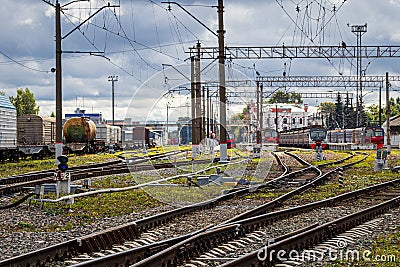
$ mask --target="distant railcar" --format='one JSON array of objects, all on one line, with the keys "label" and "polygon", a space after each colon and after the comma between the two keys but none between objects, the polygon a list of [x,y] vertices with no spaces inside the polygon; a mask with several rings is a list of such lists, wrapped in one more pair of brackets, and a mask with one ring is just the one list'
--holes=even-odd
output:
[{"label": "distant railcar", "polygon": [[148,128],[146,127],[141,126],[137,127],[132,128],[132,134],[133,146],[136,148],[152,148],[156,146],[156,144],[157,146],[155,133]]},{"label": "distant railcar", "polygon": [[95,142],[99,148],[100,145],[103,149],[112,148],[115,150],[119,150],[122,144],[122,139],[121,141],[122,135],[121,128],[118,126],[109,125],[105,124],[96,124],[96,133]]},{"label": "distant railcar", "polygon": [[325,130],[321,128],[314,128],[316,127],[308,128],[296,129],[280,133],[279,143],[285,146],[306,147],[315,148],[315,141],[312,141],[319,135],[321,135],[321,144],[323,148],[344,149],[361,149],[378,147],[376,148],[382,148],[384,143],[384,131],[382,127],[376,126],[361,127],[363,128],[348,129],[330,130],[325,132]]},{"label": "distant railcar", "polygon": [[65,149],[67,152],[80,153],[93,153],[97,151],[97,149],[94,145],[93,142],[96,136],[96,126],[93,121],[86,117],[72,117],[67,120],[64,124],[63,128],[63,132],[65,141]]},{"label": "distant railcar", "polygon": [[317,147],[322,147],[322,149],[326,149],[327,147],[327,131],[325,128],[321,127],[312,127],[309,131],[309,147],[313,149],[314,149]]},{"label": "distant railcar", "polygon": [[[322,128],[311,127],[313,128],[303,128],[293,129],[289,131],[283,132],[280,133],[279,140],[279,145],[290,146],[308,148],[315,148],[315,141],[311,138],[316,138],[315,134],[316,135],[321,133],[321,137],[323,132],[325,132],[325,138],[321,138],[319,142],[323,149],[327,148],[326,135],[326,130]],[[313,134],[313,136],[310,135]]]},{"label": "distant railcar", "polygon": [[4,161],[10,159],[14,160],[18,159],[17,136],[17,116],[15,107],[14,107],[6,96],[0,95],[0,161]]},{"label": "distant railcar", "polygon": [[42,158],[51,154],[54,153],[55,133],[55,125],[56,119],[53,117],[33,115],[22,115],[17,117],[17,137],[19,152],[22,157],[31,156],[35,158]]},{"label": "distant railcar", "polygon": [[66,143],[84,143],[92,141],[96,136],[96,126],[93,121],[86,117],[75,117],[68,119],[65,123],[63,127],[63,132]]},{"label": "distant railcar", "polygon": [[186,125],[182,127],[179,134],[180,134],[180,144],[183,145],[190,145],[188,144],[192,143],[192,127],[188,125]]}]

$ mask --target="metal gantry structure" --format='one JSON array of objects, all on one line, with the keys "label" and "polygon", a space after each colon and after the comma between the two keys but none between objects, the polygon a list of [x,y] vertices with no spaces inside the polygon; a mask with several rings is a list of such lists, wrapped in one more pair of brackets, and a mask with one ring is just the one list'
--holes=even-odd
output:
[{"label": "metal gantry structure", "polygon": [[[262,82],[264,87],[309,87],[352,88],[356,88],[358,80],[358,76],[259,76],[256,81]],[[386,76],[363,76],[361,80],[364,87],[369,87],[374,88],[385,87],[386,80]],[[249,79],[245,80],[230,80],[226,81],[226,87],[255,87],[256,83],[254,80]],[[395,82],[400,81],[400,76],[388,76],[388,82]],[[202,83],[209,86],[217,86],[218,81],[207,81]]]},{"label": "metal gantry structure", "polygon": [[[361,46],[361,34],[366,32],[366,25],[354,29],[359,29],[360,34],[356,46],[348,46],[343,43],[338,46],[270,46],[248,47],[225,47],[225,55],[228,60],[243,59],[247,59],[251,60],[258,59],[269,59],[322,58],[328,59],[337,58],[357,58],[357,76],[290,76],[258,77],[257,82],[262,83],[264,87],[333,87],[356,88],[356,101],[357,127],[360,122],[359,116],[360,106],[363,102],[363,96],[361,87],[373,87],[382,89],[388,81],[399,81],[399,77],[389,76],[387,81],[385,76],[366,76],[362,74],[361,58],[395,58],[400,57],[400,46]],[[201,60],[213,60],[217,59],[220,51],[220,47],[202,47],[200,50]],[[227,81],[226,86],[234,87],[255,86],[255,81],[251,80],[242,80],[240,81]],[[187,53],[193,55],[194,49],[191,47]],[[380,102],[379,106],[381,107],[381,92],[380,95]]]},{"label": "metal gantry structure", "polygon": [[[383,58],[400,57],[400,46],[346,46],[284,46],[269,46],[247,47],[225,47],[226,60],[245,59],[275,59],[316,58],[357,58],[358,55],[363,58]],[[219,47],[202,47],[200,52],[202,60],[212,60],[216,59],[219,52]],[[187,52],[191,56],[198,52],[194,48],[190,48]],[[358,53],[358,48],[360,49]]]}]

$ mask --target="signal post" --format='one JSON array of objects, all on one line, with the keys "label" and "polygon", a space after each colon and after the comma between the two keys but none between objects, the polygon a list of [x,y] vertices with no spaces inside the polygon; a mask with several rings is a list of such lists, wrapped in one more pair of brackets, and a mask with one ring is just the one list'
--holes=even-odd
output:
[{"label": "signal post", "polygon": [[68,157],[65,155],[61,155],[56,158],[59,162],[57,171],[54,174],[54,178],[56,181],[56,198],[59,198],[60,194],[68,194],[72,191],[70,191],[71,181],[71,175],[69,171],[67,171],[68,169]]}]

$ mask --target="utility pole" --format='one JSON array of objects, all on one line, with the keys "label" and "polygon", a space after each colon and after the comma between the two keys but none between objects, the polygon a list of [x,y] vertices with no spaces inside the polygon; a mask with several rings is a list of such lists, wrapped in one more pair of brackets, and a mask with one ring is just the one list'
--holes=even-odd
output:
[{"label": "utility pole", "polygon": [[207,137],[206,130],[207,126],[206,121],[206,105],[205,100],[206,102],[206,97],[205,86],[202,86],[202,119],[202,127],[201,131],[202,133],[202,137],[205,139]]},{"label": "utility pole", "polygon": [[196,116],[195,118],[196,122],[196,126],[194,130],[196,131],[196,136],[197,138],[194,144],[198,147],[202,139],[202,122],[201,101],[202,98],[201,93],[201,78],[200,74],[201,70],[200,59],[200,50],[201,46],[199,41],[197,44],[198,53],[196,59],[195,71],[196,75],[196,85],[195,89],[196,95],[196,105],[195,103],[196,109]]},{"label": "utility pole", "polygon": [[109,80],[112,84],[112,125],[115,125],[115,119],[114,114],[115,116],[114,107],[115,109],[114,94],[115,96],[114,92],[115,92],[114,88],[114,84],[117,80],[118,82],[118,76],[114,75],[110,75],[112,76],[108,76],[108,82]]},{"label": "utility pole", "polygon": [[[41,0],[44,2],[55,8],[55,19],[56,51],[56,66],[55,70],[56,74],[56,135],[55,152],[56,164],[59,164],[59,160],[57,158],[61,156],[63,147],[62,136],[62,54],[62,50],[61,41],[67,37],[77,29],[87,22],[104,8],[120,7],[116,5],[107,5],[102,7],[92,14],[85,20],[83,21],[64,36],[62,38],[61,31],[61,9],[75,2],[87,1],[89,0],[74,0],[61,6],[58,0],[53,4],[48,0]],[[88,52],[91,53],[99,53],[97,52]]]},{"label": "utility pole", "polygon": [[358,81],[356,89],[356,125],[357,127],[363,124],[363,119],[360,113],[360,112],[362,108],[362,101],[363,103],[362,96],[362,62],[361,49],[362,45],[361,43],[362,39],[362,35],[366,33],[367,31],[367,23],[363,24],[365,25],[353,25],[351,26],[351,30],[357,37],[357,50],[356,57],[357,63],[356,65]]},{"label": "utility pole", "polygon": [[278,134],[278,106],[276,101],[275,103],[275,124],[276,134]]},{"label": "utility pole", "polygon": [[207,86],[206,94],[207,106],[207,116],[206,114],[207,122],[207,138],[210,138],[210,101],[211,103],[209,91],[209,86]]},{"label": "utility pole", "polygon": [[196,134],[196,116],[195,97],[196,99],[195,92],[195,57],[193,56],[189,59],[191,59],[191,117],[192,137],[192,159],[196,158],[197,156],[197,148],[194,144],[197,139]]},{"label": "utility pole", "polygon": [[55,152],[56,162],[59,163],[57,158],[62,155],[63,144],[62,139],[62,61],[61,32],[61,8],[60,4],[57,0],[55,7],[56,13],[55,17],[56,45],[56,142],[55,147],[56,151]]},{"label": "utility pole", "polygon": [[228,159],[227,152],[227,136],[226,138],[227,133],[226,128],[226,99],[225,76],[225,56],[224,33],[225,35],[223,16],[224,9],[223,4],[223,0],[218,0],[218,20],[219,28],[217,32],[218,34],[219,54],[218,52],[219,64],[219,81],[220,91],[219,89],[220,97],[220,161],[225,163]]},{"label": "utility pole", "polygon": [[[220,98],[220,156],[220,161],[224,162],[228,160],[227,154],[226,121],[226,99],[225,76],[225,54],[224,35],[225,33],[223,21],[223,15],[224,9],[223,4],[223,0],[218,0],[218,21],[219,27],[217,31],[217,34],[208,27],[178,3],[173,1],[163,1],[160,3],[165,3],[169,5],[168,8],[169,10],[171,4],[175,4],[199,23],[210,32],[214,35],[218,37],[219,50],[218,54],[219,62],[219,76]],[[193,125],[191,129],[194,129]],[[192,81],[192,86],[194,86],[193,83]],[[196,48],[197,50],[200,48]],[[199,54],[199,52],[196,53]],[[193,152],[193,146],[192,149]]]},{"label": "utility pole", "polygon": [[263,135],[264,137],[263,132],[263,85],[261,82],[260,87],[260,143],[262,148],[263,139]]},{"label": "utility pole", "polygon": [[260,145],[261,143],[260,123],[260,90],[259,81],[256,81],[257,90],[256,94],[256,98],[257,118],[257,122],[256,139],[257,145]]},{"label": "utility pole", "polygon": [[382,93],[381,90],[382,92],[382,86],[379,86],[379,122],[378,126],[381,127],[382,125],[382,101],[381,97]]},{"label": "utility pole", "polygon": [[391,147],[390,130],[390,106],[389,91],[390,87],[389,78],[389,74],[390,73],[386,72],[386,123],[387,141],[387,152],[390,153],[391,151]]}]

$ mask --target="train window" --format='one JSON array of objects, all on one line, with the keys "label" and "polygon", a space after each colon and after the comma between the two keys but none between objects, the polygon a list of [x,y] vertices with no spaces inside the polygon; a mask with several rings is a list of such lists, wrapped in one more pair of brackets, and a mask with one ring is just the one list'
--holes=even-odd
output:
[{"label": "train window", "polygon": [[310,136],[311,140],[316,141],[321,141],[325,139],[327,135],[327,131],[324,129],[311,129],[310,132]]},{"label": "train window", "polygon": [[295,118],[292,118],[292,124],[295,124],[296,123]]},{"label": "train window", "polygon": [[299,124],[300,124],[304,123],[302,122],[302,118],[299,119]]},{"label": "train window", "polygon": [[376,129],[375,132],[375,136],[383,136],[384,134],[383,135],[383,130],[381,129]]},{"label": "train window", "polygon": [[373,129],[369,128],[371,129],[366,129],[366,131],[365,135],[368,136],[373,136]]},{"label": "train window", "polygon": [[283,123],[287,124],[287,118],[284,118],[283,121]]}]

